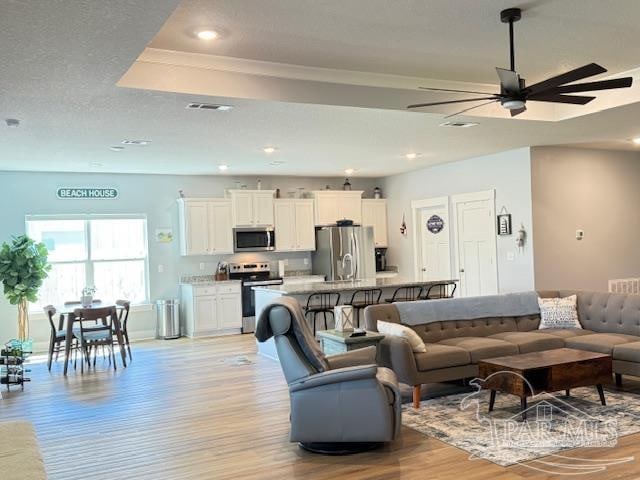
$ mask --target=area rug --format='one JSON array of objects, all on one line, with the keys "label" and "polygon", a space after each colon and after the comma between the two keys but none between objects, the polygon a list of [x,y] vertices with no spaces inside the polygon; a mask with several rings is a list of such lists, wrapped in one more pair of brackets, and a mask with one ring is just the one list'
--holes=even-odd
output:
[{"label": "area rug", "polygon": [[[471,459],[484,459],[501,466],[513,465],[552,455],[550,460],[538,462],[539,470],[548,471],[551,467],[557,473],[557,466],[568,459],[557,454],[575,448],[612,448],[616,446],[618,438],[640,431],[640,396],[616,391],[605,391],[607,406],[602,406],[595,387],[573,389],[569,397],[562,394],[541,394],[529,400],[526,422],[521,420],[519,399],[515,396],[498,393],[493,412],[488,413],[489,392],[483,390],[478,392],[457,394],[423,401],[419,409],[413,408],[411,404],[403,405],[403,425],[471,453]],[[583,459],[582,465],[569,467],[573,470],[582,469],[581,473],[591,473],[602,470],[607,467],[590,459]],[[629,462],[630,458],[613,458],[607,464]]]}]

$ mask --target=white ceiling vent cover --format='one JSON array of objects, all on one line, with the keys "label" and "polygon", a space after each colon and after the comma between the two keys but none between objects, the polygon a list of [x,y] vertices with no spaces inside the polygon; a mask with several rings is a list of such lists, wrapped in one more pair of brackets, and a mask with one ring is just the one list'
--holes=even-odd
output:
[{"label": "white ceiling vent cover", "polygon": [[187,109],[208,110],[212,110],[227,111],[232,109],[233,107],[229,105],[212,104],[204,103],[189,103],[186,107]]},{"label": "white ceiling vent cover", "polygon": [[479,123],[475,122],[445,122],[438,125],[442,127],[462,128],[466,128],[473,127],[479,125]]}]

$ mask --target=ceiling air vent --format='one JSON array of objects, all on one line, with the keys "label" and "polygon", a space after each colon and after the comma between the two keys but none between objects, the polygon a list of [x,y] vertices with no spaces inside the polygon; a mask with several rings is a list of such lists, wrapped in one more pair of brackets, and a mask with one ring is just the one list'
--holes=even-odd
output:
[{"label": "ceiling air vent", "polygon": [[186,107],[187,109],[208,110],[212,110],[227,111],[232,109],[233,107],[229,105],[210,104],[204,103],[189,103]]},{"label": "ceiling air vent", "polygon": [[475,122],[445,122],[440,124],[441,127],[463,128],[467,128],[472,127],[479,125],[479,123]]},{"label": "ceiling air vent", "polygon": [[145,146],[151,144],[150,140],[127,139],[126,139],[121,142],[124,145],[130,145]]}]

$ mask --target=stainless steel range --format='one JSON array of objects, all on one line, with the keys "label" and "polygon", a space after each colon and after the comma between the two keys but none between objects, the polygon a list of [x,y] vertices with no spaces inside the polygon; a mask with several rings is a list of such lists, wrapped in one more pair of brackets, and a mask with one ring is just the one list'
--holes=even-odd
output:
[{"label": "stainless steel range", "polygon": [[255,263],[233,263],[229,265],[229,279],[242,280],[242,310],[243,322],[242,333],[249,333],[254,332],[255,328],[255,295],[252,289],[253,286],[274,285],[280,285],[284,282],[281,277],[273,276],[270,270],[269,264],[265,262],[259,262]]}]

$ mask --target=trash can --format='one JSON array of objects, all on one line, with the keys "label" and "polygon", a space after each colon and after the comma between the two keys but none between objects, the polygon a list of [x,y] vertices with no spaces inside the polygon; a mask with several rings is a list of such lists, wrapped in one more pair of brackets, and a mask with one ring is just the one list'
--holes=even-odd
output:
[{"label": "trash can", "polygon": [[175,299],[156,300],[157,320],[156,338],[163,339],[175,339],[180,337],[179,301]]}]

